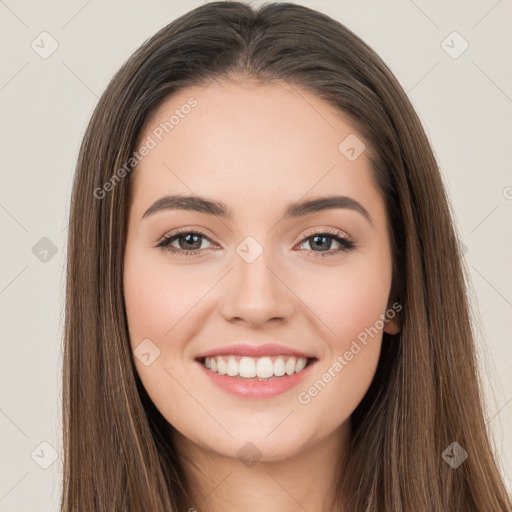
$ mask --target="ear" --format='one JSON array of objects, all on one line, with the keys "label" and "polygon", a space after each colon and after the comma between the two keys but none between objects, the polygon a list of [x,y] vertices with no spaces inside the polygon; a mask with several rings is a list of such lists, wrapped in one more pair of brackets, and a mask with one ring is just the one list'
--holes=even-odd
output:
[{"label": "ear", "polygon": [[388,333],[393,335],[398,333],[401,329],[396,317],[396,315],[394,319],[385,319],[384,332]]},{"label": "ear", "polygon": [[[386,313],[386,317],[384,320],[385,323],[384,328],[384,332],[392,335],[396,334],[401,331],[402,317],[400,311],[396,311],[392,310],[395,314],[390,318]],[[389,306],[387,310],[389,312]]]}]

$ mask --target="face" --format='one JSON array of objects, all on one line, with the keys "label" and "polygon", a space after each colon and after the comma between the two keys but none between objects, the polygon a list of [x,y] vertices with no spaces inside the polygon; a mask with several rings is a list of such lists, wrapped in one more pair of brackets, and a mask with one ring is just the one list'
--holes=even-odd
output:
[{"label": "face", "polygon": [[[391,257],[384,201],[372,180],[368,156],[360,137],[340,112],[310,93],[283,82],[263,85],[251,81],[231,82],[225,81],[181,91],[161,105],[138,140],[149,148],[135,170],[124,266],[124,290],[130,336],[137,372],[152,401],[181,438],[192,445],[228,457],[239,457],[249,441],[264,461],[287,458],[337,434],[349,424],[350,416],[368,389],[378,362],[383,330],[394,333],[398,329],[394,320],[381,321],[390,307]],[[158,200],[175,195],[192,197],[187,201]],[[308,207],[289,207],[312,201]],[[329,202],[318,199],[340,197]]]}]

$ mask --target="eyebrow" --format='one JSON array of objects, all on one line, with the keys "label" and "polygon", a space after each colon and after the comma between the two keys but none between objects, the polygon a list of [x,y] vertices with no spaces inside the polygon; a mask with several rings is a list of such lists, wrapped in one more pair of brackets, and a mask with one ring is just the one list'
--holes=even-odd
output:
[{"label": "eyebrow", "polygon": [[[198,196],[170,195],[166,195],[155,202],[147,209],[141,218],[141,220],[158,212],[170,210],[182,210],[191,211],[228,218],[232,217],[227,205],[221,202]],[[283,217],[284,219],[291,218],[295,218],[327,210],[336,209],[349,209],[358,212],[363,215],[370,224],[375,225],[370,215],[363,205],[356,200],[347,196],[332,195],[315,199],[298,201],[287,205]]]}]

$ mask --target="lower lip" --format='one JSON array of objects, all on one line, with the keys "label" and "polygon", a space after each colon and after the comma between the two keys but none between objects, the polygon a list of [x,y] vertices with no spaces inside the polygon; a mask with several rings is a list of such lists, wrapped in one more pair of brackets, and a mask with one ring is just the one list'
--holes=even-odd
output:
[{"label": "lower lip", "polygon": [[222,375],[207,368],[201,362],[197,362],[213,384],[222,389],[238,396],[249,398],[267,398],[275,396],[285,392],[296,386],[307,377],[317,360],[315,359],[299,373],[277,377],[271,380],[261,381],[250,379],[236,378],[225,375]]}]

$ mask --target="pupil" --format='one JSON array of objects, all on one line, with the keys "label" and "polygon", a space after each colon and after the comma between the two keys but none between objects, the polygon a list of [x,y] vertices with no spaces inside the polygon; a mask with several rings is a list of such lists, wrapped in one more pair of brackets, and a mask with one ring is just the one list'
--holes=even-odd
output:
[{"label": "pupil", "polygon": [[[198,235],[193,234],[189,234],[184,236],[180,237],[180,239],[186,239],[186,243],[183,245],[186,245],[185,249],[189,250],[191,249],[191,245],[199,243],[196,241],[201,237]],[[198,247],[193,247],[193,249],[196,249],[200,248],[200,241]],[[196,239],[194,242],[194,238]],[[182,245],[181,243],[180,246]]]},{"label": "pupil", "polygon": [[[318,235],[313,237],[314,241],[315,244],[319,243],[317,242],[318,240],[331,242],[330,241],[332,240],[330,238],[322,236],[318,236]],[[329,248],[330,247],[321,246],[320,244],[319,248],[321,249],[328,250]],[[329,243],[328,245],[330,245]]]}]

